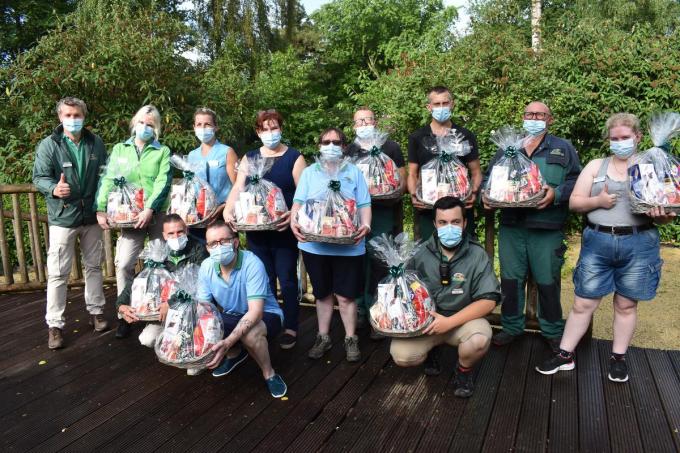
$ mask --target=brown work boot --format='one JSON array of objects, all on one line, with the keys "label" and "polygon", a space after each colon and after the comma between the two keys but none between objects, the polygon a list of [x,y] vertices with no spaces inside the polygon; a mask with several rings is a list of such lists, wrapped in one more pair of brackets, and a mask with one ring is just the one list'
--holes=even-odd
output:
[{"label": "brown work boot", "polygon": [[63,348],[64,342],[61,328],[51,327],[48,332],[48,349],[56,349]]},{"label": "brown work boot", "polygon": [[105,319],[103,314],[95,314],[97,315],[92,315],[92,320],[91,325],[93,325],[96,332],[101,332],[107,330],[109,326],[108,321]]}]

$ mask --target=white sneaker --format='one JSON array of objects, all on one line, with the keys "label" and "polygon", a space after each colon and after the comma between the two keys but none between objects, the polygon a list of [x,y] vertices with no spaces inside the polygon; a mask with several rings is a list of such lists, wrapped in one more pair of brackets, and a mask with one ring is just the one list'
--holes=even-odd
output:
[{"label": "white sneaker", "polygon": [[206,369],[204,368],[189,368],[186,370],[188,376],[194,376],[199,375]]},{"label": "white sneaker", "polygon": [[148,323],[138,337],[141,344],[150,348],[154,347],[156,340],[161,333],[163,329],[162,325],[158,323]]}]

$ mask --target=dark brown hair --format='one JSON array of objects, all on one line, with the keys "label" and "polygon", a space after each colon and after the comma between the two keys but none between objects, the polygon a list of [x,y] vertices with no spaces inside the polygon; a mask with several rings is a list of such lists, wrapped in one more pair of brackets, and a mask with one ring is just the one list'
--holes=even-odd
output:
[{"label": "dark brown hair", "polygon": [[257,114],[255,126],[256,130],[262,130],[265,122],[270,121],[276,121],[279,127],[282,128],[284,120],[282,115],[274,109],[270,109],[268,110],[263,110],[258,112]]},{"label": "dark brown hair", "polygon": [[323,138],[325,136],[331,132],[336,132],[344,146],[347,142],[347,140],[346,136],[343,131],[338,128],[332,127],[326,129],[320,134],[317,145],[318,144],[320,145]]}]

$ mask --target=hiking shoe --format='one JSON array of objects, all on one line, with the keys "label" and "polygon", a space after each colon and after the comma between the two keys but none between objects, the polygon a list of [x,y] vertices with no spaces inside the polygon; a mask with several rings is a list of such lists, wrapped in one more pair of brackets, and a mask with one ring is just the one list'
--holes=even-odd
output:
[{"label": "hiking shoe", "polygon": [[119,319],[118,321],[118,325],[116,330],[115,337],[118,339],[122,339],[126,338],[130,335],[131,331],[131,327],[130,323],[129,323],[123,319]]},{"label": "hiking shoe", "polygon": [[240,353],[235,357],[231,358],[225,357],[222,361],[219,366],[212,371],[212,377],[218,377],[225,376],[231,372],[240,364],[247,359],[248,353],[243,347]]},{"label": "hiking shoe", "polygon": [[48,349],[59,349],[64,347],[64,340],[62,334],[62,329],[54,327],[50,327],[48,331]]},{"label": "hiking shoe", "polygon": [[359,349],[358,342],[358,336],[354,335],[355,336],[345,337],[344,343],[346,354],[346,360],[349,362],[358,362],[361,358],[361,353]]},{"label": "hiking shoe", "polygon": [[425,361],[423,371],[425,375],[430,376],[438,376],[441,372],[441,368],[439,360],[439,348],[435,348],[430,350]]},{"label": "hiking shoe", "polygon": [[504,346],[509,344],[516,340],[520,335],[513,335],[508,333],[504,330],[502,330],[494,335],[493,335],[492,339],[492,343],[496,346]]},{"label": "hiking shoe", "polygon": [[619,360],[613,357],[610,358],[608,377],[609,380],[615,382],[625,382],[629,379],[627,365],[625,359]]},{"label": "hiking shoe", "polygon": [[103,314],[95,314],[94,316],[93,314],[89,325],[93,325],[96,332],[101,332],[106,330],[109,328],[109,324],[107,320],[105,319]]},{"label": "hiking shoe", "polygon": [[287,386],[280,375],[274,374],[275,375],[265,381],[272,397],[277,398],[281,398],[286,394],[287,390]]},{"label": "hiking shoe", "polygon": [[327,351],[331,349],[332,345],[331,340],[329,335],[325,335],[317,333],[316,339],[314,344],[312,348],[308,351],[308,357],[314,359],[318,359],[322,357]]},{"label": "hiking shoe", "polygon": [[454,396],[461,398],[468,398],[473,395],[474,386],[472,376],[472,371],[463,372],[459,369],[456,369],[454,381]]},{"label": "hiking shoe", "polygon": [[285,350],[293,348],[296,344],[297,337],[292,335],[288,333],[284,333],[281,337],[279,341],[280,348]]},{"label": "hiking shoe", "polygon": [[558,371],[571,370],[575,369],[575,362],[573,356],[566,356],[558,352],[548,359],[541,364],[535,367],[536,371],[542,374],[547,375],[551,375],[557,373]]},{"label": "hiking shoe", "polygon": [[376,330],[372,328],[371,327],[371,331],[369,335],[369,338],[374,341],[380,341],[386,339],[387,337],[381,333]]}]

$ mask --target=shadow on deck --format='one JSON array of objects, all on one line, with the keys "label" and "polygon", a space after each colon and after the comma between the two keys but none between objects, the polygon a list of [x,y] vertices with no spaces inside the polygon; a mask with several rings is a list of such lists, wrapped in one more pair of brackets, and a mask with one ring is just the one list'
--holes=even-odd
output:
[{"label": "shadow on deck", "polygon": [[[616,385],[605,378],[611,342],[595,340],[579,347],[577,370],[548,377],[537,374],[532,366],[547,355],[547,348],[537,335],[528,335],[509,347],[492,350],[477,369],[476,392],[469,401],[454,398],[451,377],[456,355],[450,347],[443,358],[444,373],[437,377],[424,377],[420,368],[399,369],[389,360],[388,341],[372,342],[365,336],[361,338],[362,362],[352,365],[343,360],[342,330],[336,318],[332,334],[335,346],[322,360],[312,361],[305,356],[314,339],[315,321],[313,310],[302,310],[302,336],[294,350],[283,351],[272,345],[274,367],[287,381],[290,390],[285,401],[271,399],[256,365],[251,359],[226,378],[215,379],[208,373],[189,378],[184,371],[159,364],[152,351],[140,345],[135,336],[119,342],[111,331],[95,335],[88,324],[81,291],[71,292],[67,309],[66,349],[49,352],[44,317],[44,292],[0,296],[0,434],[1,451],[188,451],[278,452],[349,451],[564,451],[663,452],[680,450],[680,352],[632,348],[629,354],[630,382]],[[107,289],[107,300],[112,303],[115,290]]]}]

